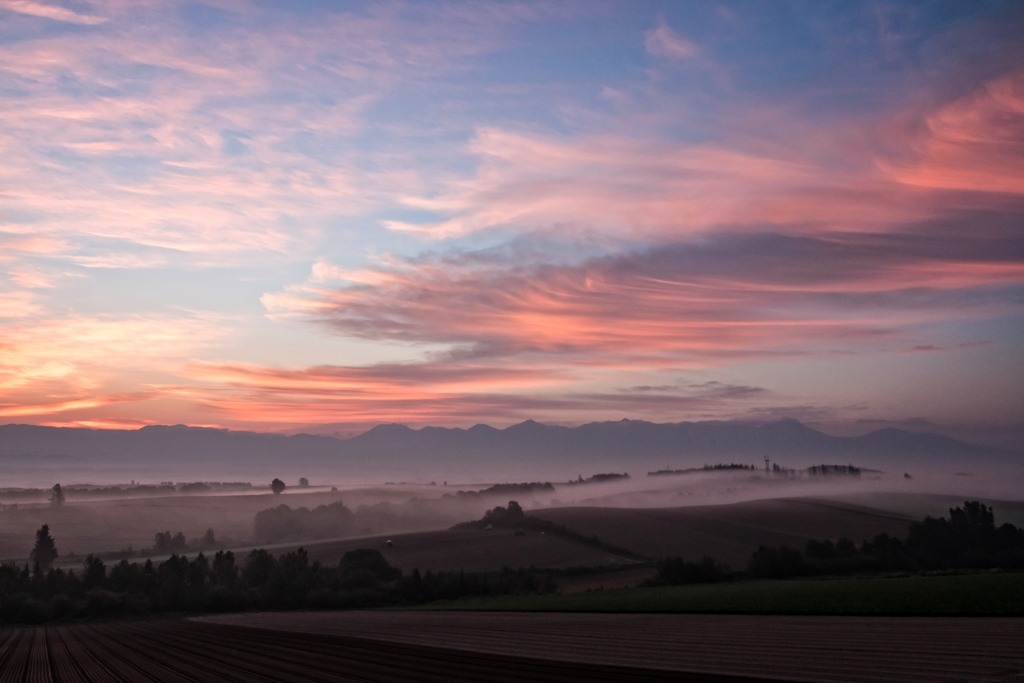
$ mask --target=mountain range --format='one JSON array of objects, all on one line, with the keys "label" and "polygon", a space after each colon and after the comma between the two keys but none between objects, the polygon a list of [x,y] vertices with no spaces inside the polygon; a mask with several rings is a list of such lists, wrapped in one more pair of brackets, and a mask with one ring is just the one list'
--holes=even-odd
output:
[{"label": "mountain range", "polygon": [[102,430],[9,424],[0,427],[0,487],[48,482],[63,474],[63,481],[206,480],[272,476],[314,476],[334,480],[383,481],[387,479],[520,480],[570,477],[602,471],[629,471],[638,476],[651,469],[681,468],[733,461],[762,466],[764,456],[786,467],[805,467],[812,464],[849,464],[895,470],[921,463],[955,466],[992,455],[993,451],[943,436],[886,428],[855,437],[831,436],[792,419],[768,423],[720,422],[653,423],[635,420],[590,423],[575,427],[546,425],[530,420],[501,429],[480,424],[468,429],[429,427],[414,429],[398,424],[383,424],[350,439],[308,434],[287,435],[182,426],[147,426],[137,430]]}]

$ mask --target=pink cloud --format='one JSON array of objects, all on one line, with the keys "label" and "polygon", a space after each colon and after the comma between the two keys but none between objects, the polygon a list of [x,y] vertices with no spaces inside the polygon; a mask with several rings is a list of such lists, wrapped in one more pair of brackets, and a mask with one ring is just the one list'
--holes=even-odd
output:
[{"label": "pink cloud", "polygon": [[96,25],[104,23],[106,19],[102,17],[80,14],[63,7],[35,2],[28,0],[0,0],[0,8],[10,11],[26,15],[50,19],[62,22],[84,25]]},{"label": "pink cloud", "polygon": [[[834,186],[836,180],[821,173],[821,169],[805,161],[744,153],[713,145],[669,144],[659,141],[606,136],[568,140],[495,129],[480,129],[471,144],[471,151],[483,160],[475,178],[452,180],[444,192],[428,197],[407,196],[401,201],[408,206],[452,216],[438,223],[420,225],[388,220],[385,226],[438,238],[457,236],[499,226],[531,230],[559,226],[559,230],[622,233],[644,235],[660,232],[699,232],[721,224],[773,219],[764,213],[766,199],[783,195],[791,201],[798,190]],[[798,206],[792,220],[822,217],[814,210],[801,214]]]},{"label": "pink cloud", "polygon": [[[986,298],[987,288],[1024,283],[1024,266],[1012,255],[1017,243],[986,235],[980,224],[976,238],[953,245],[921,235],[828,234],[817,238],[779,235],[737,234],[657,246],[571,265],[524,266],[513,257],[469,254],[368,268],[353,274],[321,267],[307,285],[262,297],[270,316],[312,320],[346,336],[450,345],[452,353],[525,359],[532,354],[556,357],[565,365],[654,367],[678,364],[728,364],[744,359],[815,352],[841,341],[869,347],[881,338],[906,336],[919,325],[1013,310],[996,295]],[[970,291],[977,301],[968,307],[961,300]]]},{"label": "pink cloud", "polygon": [[[101,10],[109,20],[89,33],[68,33],[0,44],[0,64],[25,95],[0,102],[0,183],[4,188],[5,211],[32,217],[17,227],[26,234],[66,240],[74,253],[82,240],[96,238],[194,254],[193,264],[249,263],[270,253],[308,253],[329,221],[364,213],[386,201],[392,186],[374,174],[355,173],[356,155],[339,142],[365,130],[367,109],[404,82],[445,74],[463,59],[494,49],[508,26],[547,15],[542,9],[443,7],[424,12],[403,4],[380,6],[368,12],[326,12],[315,22],[272,23],[259,7],[246,7],[239,26],[210,40],[180,27],[175,3],[105,3]],[[22,0],[7,0],[6,8],[67,21],[93,21],[68,9]],[[332,140],[332,154],[309,154],[293,142],[298,134]],[[224,131],[237,131],[244,153],[227,154]],[[103,264],[133,268],[133,261],[113,258]],[[139,166],[125,172],[126,161]]]},{"label": "pink cloud", "polygon": [[919,187],[992,193],[1024,194],[1024,72],[1018,72],[989,82],[971,94],[941,108],[927,116],[923,132],[912,144],[916,159],[907,166],[888,161],[879,164],[897,182]]},{"label": "pink cloud", "polygon": [[482,421],[508,425],[542,412],[550,419],[569,421],[619,417],[626,408],[633,414],[661,416],[670,411],[683,410],[719,415],[724,411],[743,410],[764,392],[758,388],[730,386],[714,383],[665,391],[632,393],[576,390],[563,368],[540,365],[510,368],[491,363],[428,362],[415,364],[285,369],[246,365],[201,364],[188,368],[189,378],[206,384],[190,392],[191,400],[225,424],[272,426],[281,430],[313,425],[346,425],[351,429],[395,421],[410,425],[457,424],[468,426]]}]

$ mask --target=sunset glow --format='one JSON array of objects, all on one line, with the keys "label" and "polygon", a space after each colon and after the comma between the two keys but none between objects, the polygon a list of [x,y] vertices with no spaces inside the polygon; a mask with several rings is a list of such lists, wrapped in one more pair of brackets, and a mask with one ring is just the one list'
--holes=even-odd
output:
[{"label": "sunset glow", "polygon": [[937,423],[1015,425],[1024,421],[1024,6],[1016,2],[783,4],[402,2],[329,4],[0,0],[0,422],[126,429],[180,423],[262,431],[355,433],[381,423],[469,427],[482,421],[500,427],[527,419],[564,424],[635,418],[663,421],[792,417],[833,425],[923,418]]}]

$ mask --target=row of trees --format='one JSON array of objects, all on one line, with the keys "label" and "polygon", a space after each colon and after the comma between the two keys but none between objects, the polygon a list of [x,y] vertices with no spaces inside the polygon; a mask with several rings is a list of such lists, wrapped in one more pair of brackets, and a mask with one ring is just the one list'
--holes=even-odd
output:
[{"label": "row of trees", "polygon": [[498,573],[424,572],[414,569],[408,576],[389,564],[378,550],[364,549],[347,552],[337,567],[310,560],[304,548],[276,556],[262,549],[250,552],[240,564],[231,551],[219,551],[209,558],[202,553],[191,559],[176,554],[160,564],[122,561],[108,568],[101,559],[89,554],[80,570],[44,569],[45,560],[57,556],[46,528],[39,532],[50,541],[37,546],[32,566],[0,565],[0,623],[36,623],[69,618],[257,610],[366,608],[474,596],[517,594],[555,590],[552,580],[532,570],[504,570]]},{"label": "row of trees", "polygon": [[992,509],[977,501],[966,501],[963,508],[951,508],[949,519],[927,517],[921,522],[910,523],[906,541],[882,533],[858,546],[851,539],[843,538],[834,543],[829,540],[809,540],[802,551],[785,545],[759,548],[751,557],[745,574],[738,574],[706,557],[700,562],[688,562],[678,557],[659,560],[657,583],[670,584],[702,583],[743,578],[784,578],[819,575],[845,575],[876,572],[993,569],[1024,570],[1024,530],[1007,523],[996,527]]},{"label": "row of trees", "polygon": [[1024,569],[1024,530],[1007,523],[996,528],[992,509],[977,501],[968,501],[964,506],[950,509],[949,519],[926,517],[924,521],[912,523],[905,541],[883,533],[857,547],[850,539],[840,539],[836,544],[829,541],[809,541],[802,552],[786,546],[775,548],[760,548],[751,559],[748,570],[753,577],[768,578],[829,574],[847,574],[887,571],[924,571],[966,569]]}]

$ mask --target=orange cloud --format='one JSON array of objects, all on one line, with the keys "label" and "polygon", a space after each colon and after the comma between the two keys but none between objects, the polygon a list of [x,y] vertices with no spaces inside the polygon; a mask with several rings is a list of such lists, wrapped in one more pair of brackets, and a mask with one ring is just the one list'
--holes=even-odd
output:
[{"label": "orange cloud", "polygon": [[629,392],[601,390],[581,391],[588,377],[542,361],[518,364],[511,370],[501,363],[430,362],[359,367],[322,367],[289,369],[233,364],[194,364],[183,372],[197,386],[182,392],[208,415],[216,416],[222,424],[294,429],[312,425],[347,425],[348,429],[395,421],[420,426],[435,424],[473,424],[480,421],[509,424],[543,412],[551,419],[571,421],[620,416],[625,406],[634,414],[664,415],[666,411],[682,409],[713,414],[740,409],[765,393],[759,388],[726,386],[715,382],[702,385],[645,388]]},{"label": "orange cloud", "polygon": [[128,395],[104,396],[90,397],[44,404],[23,404],[11,406],[0,405],[0,417],[15,418],[33,416],[46,416],[71,411],[76,411],[107,406],[116,403],[132,402],[134,403],[152,397],[146,394],[126,394]]},{"label": "orange cloud", "polygon": [[142,316],[129,318],[73,318],[48,320],[26,319],[0,329],[0,416],[10,418],[87,412],[91,418],[107,419],[112,416],[94,415],[96,409],[151,400],[165,393],[151,386],[161,378],[167,379],[176,365],[225,334],[214,322],[199,319]]},{"label": "orange cloud", "polygon": [[[572,265],[522,265],[517,258],[473,253],[387,265],[357,273],[320,267],[307,285],[262,297],[270,316],[306,318],[345,335],[376,339],[449,344],[455,354],[518,358],[534,354],[556,357],[564,364],[649,366],[734,362],[739,359],[812,352],[825,343],[875,344],[880,339],[909,333],[915,326],[1009,309],[999,294],[987,295],[991,288],[1024,284],[1024,266],[1016,257],[1020,241],[989,233],[980,222],[974,238],[953,242],[934,239],[923,230],[900,235],[830,234],[817,238],[764,234],[740,234],[669,243]],[[969,292],[974,304],[962,303]]]}]

